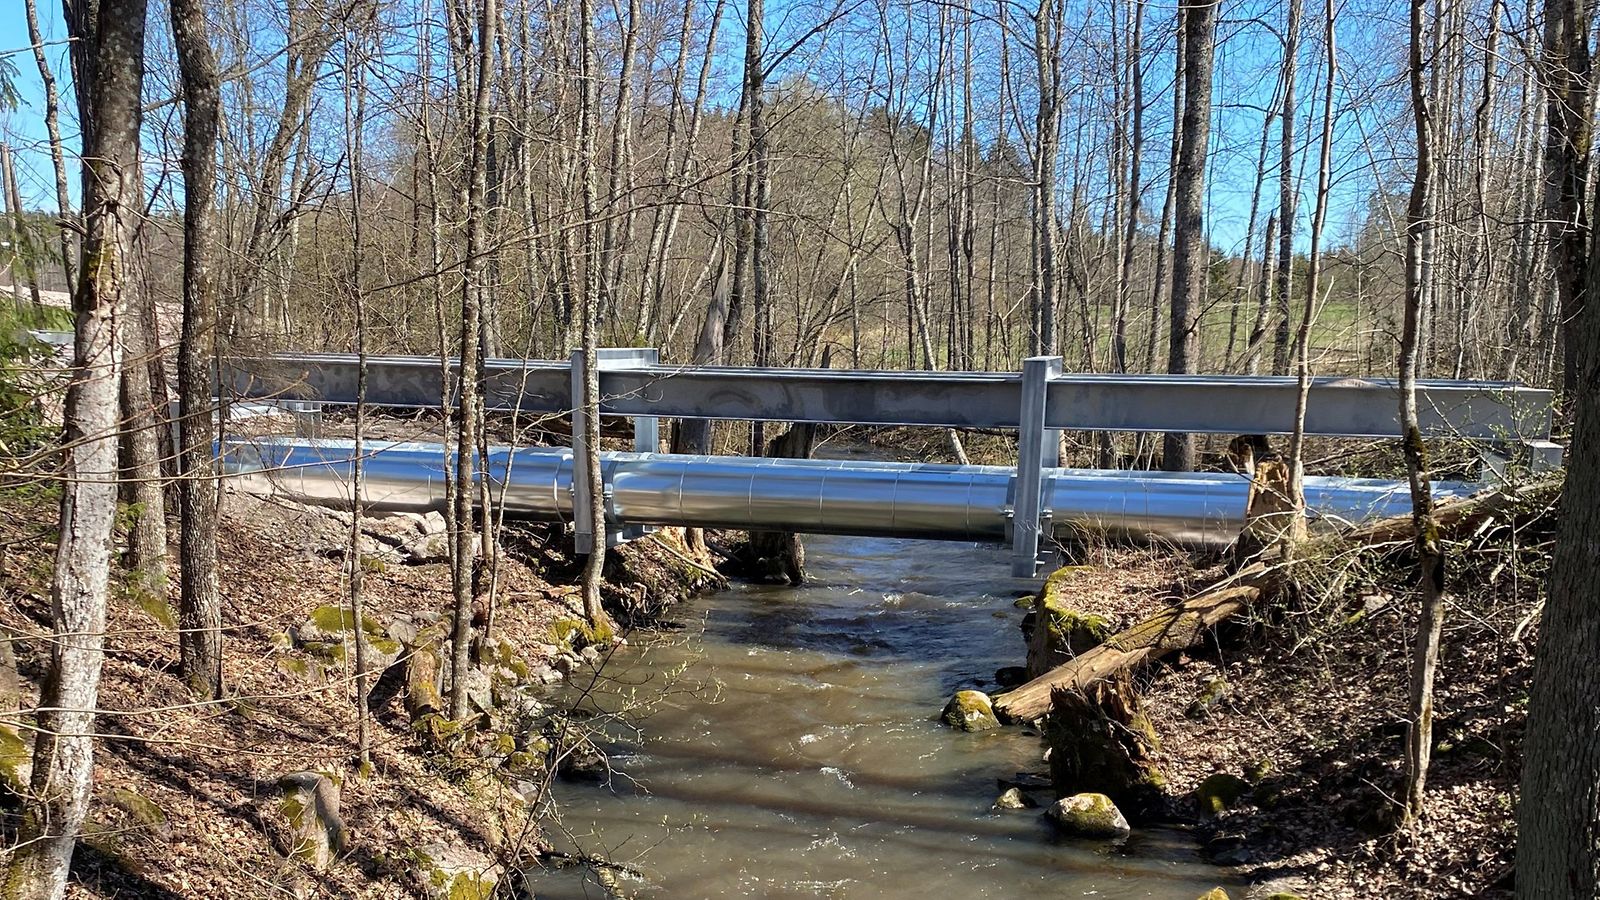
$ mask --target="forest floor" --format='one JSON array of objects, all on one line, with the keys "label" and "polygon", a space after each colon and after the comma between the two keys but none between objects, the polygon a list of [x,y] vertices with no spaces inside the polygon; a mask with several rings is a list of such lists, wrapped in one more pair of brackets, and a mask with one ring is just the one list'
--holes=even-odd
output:
[{"label": "forest floor", "polygon": [[[442,755],[411,722],[397,697],[374,711],[370,772],[358,771],[352,667],[299,650],[287,636],[320,609],[348,602],[344,560],[349,520],[231,492],[226,496],[220,535],[226,702],[197,703],[176,676],[177,650],[170,608],[176,605],[176,564],[168,605],[117,592],[111,603],[99,716],[94,803],[74,861],[72,898],[332,896],[390,898],[418,893],[407,850],[437,842],[500,858],[539,847],[535,810],[502,778],[485,777],[500,762],[480,746]],[[580,617],[577,575],[558,529],[530,529],[506,536],[494,632],[515,650],[536,684],[560,678],[550,666],[566,651],[551,624]],[[44,492],[0,493],[0,626],[14,634],[25,707],[32,705],[48,655],[49,592],[55,501]],[[348,847],[324,872],[286,859],[274,844],[282,775],[307,770],[337,775]],[[695,570],[654,540],[643,540],[612,555],[605,594],[614,614],[641,619],[699,585]],[[451,608],[449,564],[387,565],[363,557],[366,614],[378,623],[424,621]]]},{"label": "forest floor", "polygon": [[[1172,817],[1196,822],[1207,857],[1260,885],[1252,896],[1285,889],[1310,898],[1489,897],[1510,896],[1521,744],[1553,514],[1548,506],[1526,520],[1490,527],[1452,549],[1451,595],[1437,684],[1434,749],[1425,819],[1407,833],[1394,828],[1408,705],[1410,658],[1420,607],[1407,554],[1348,553],[1309,560],[1297,570],[1296,589],[1250,621],[1221,628],[1204,647],[1171,657],[1135,676],[1135,686],[1160,741],[1155,754]],[[1101,547],[1079,551],[1074,562],[1086,566],[1067,584],[1075,606],[1107,617],[1117,631],[1212,582],[1223,570],[1202,558],[1151,550]],[[1242,794],[1231,807],[1212,814],[1195,796],[1203,781],[1219,773],[1237,778]]]}]

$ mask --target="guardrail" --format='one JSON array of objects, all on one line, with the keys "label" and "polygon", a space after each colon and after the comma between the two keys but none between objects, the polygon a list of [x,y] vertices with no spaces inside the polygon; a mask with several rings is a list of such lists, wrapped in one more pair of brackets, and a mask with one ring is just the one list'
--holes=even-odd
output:
[{"label": "guardrail", "polygon": [[[1032,575],[1040,563],[1041,536],[1051,532],[1040,473],[1058,465],[1061,430],[1177,432],[1232,434],[1287,434],[1293,430],[1298,384],[1292,377],[1065,374],[1060,357],[1029,357],[1017,373],[829,370],[661,365],[657,349],[605,348],[598,354],[602,413],[634,418],[636,451],[657,450],[659,417],[943,427],[1017,429],[1019,450],[1009,529],[1014,573]],[[1487,443],[1495,454],[1514,447],[1537,467],[1559,466],[1563,449],[1550,442],[1552,392],[1508,382],[1422,380],[1417,383],[1420,428],[1425,437],[1449,437]],[[233,397],[337,404],[355,403],[357,358],[347,354],[283,354],[226,360],[220,371],[221,386]],[[573,416],[574,450],[582,454],[582,413],[573,399],[581,394],[582,357],[576,352],[568,361],[490,360],[485,363],[482,394],[487,409]],[[1357,438],[1399,438],[1398,383],[1389,379],[1321,377],[1312,379],[1304,428],[1308,435]],[[393,407],[439,407],[444,396],[442,364],[437,357],[367,357],[367,403]],[[580,494],[573,510],[580,552],[593,546],[588,501]],[[574,490],[586,493],[587,481],[577,478]],[[453,380],[460,366],[451,360]]]}]

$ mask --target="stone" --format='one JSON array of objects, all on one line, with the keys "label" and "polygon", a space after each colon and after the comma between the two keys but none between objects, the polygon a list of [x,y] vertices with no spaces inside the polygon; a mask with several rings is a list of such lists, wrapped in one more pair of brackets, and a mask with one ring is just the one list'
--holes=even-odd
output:
[{"label": "stone", "polygon": [[1209,679],[1200,692],[1188,706],[1185,711],[1185,717],[1192,719],[1199,720],[1208,718],[1212,709],[1227,698],[1231,691],[1231,687],[1225,678],[1220,678]]},{"label": "stone", "polygon": [[410,849],[409,855],[417,867],[416,874],[426,893],[433,900],[491,900],[503,873],[501,866],[484,853],[461,846],[437,842]]},{"label": "stone", "polygon": [[469,668],[467,675],[465,690],[468,705],[484,714],[492,714],[495,709],[493,682],[488,673],[479,668]]},{"label": "stone", "polygon": [[277,811],[288,828],[279,850],[289,857],[306,863],[319,872],[326,871],[344,850],[346,842],[346,827],[340,815],[340,786],[337,780],[324,772],[302,771],[285,775],[277,781],[282,794],[277,803]]},{"label": "stone", "polygon": [[1004,791],[995,801],[992,808],[999,810],[1015,810],[1036,808],[1038,804],[1030,797],[1017,788],[1013,787]]},{"label": "stone", "polygon": [[1082,793],[1063,798],[1055,802],[1047,811],[1048,818],[1067,834],[1079,837],[1102,839],[1125,837],[1132,832],[1127,820],[1108,796],[1097,793]]},{"label": "stone", "polygon": [[978,732],[998,728],[1000,724],[994,713],[992,704],[989,697],[981,691],[971,690],[963,690],[956,693],[942,710],[941,719],[945,724],[969,732]]},{"label": "stone", "polygon": [[450,548],[449,535],[442,533],[433,533],[420,536],[407,545],[405,561],[406,565],[427,565],[448,562],[450,558]]},{"label": "stone", "polygon": [[569,781],[592,783],[605,783],[610,780],[611,770],[605,753],[590,736],[586,729],[567,718],[551,718],[545,722],[542,734],[548,748],[546,754],[547,764],[560,777]]},{"label": "stone", "polygon": [[1004,689],[1009,689],[1025,683],[1029,680],[1026,668],[1022,666],[1007,666],[999,669],[995,672],[994,679],[998,686]]},{"label": "stone", "polygon": [[112,787],[105,792],[106,799],[110,801],[111,805],[123,811],[131,821],[134,827],[144,830],[164,840],[171,839],[172,831],[167,815],[161,807],[144,795],[130,788]]},{"label": "stone", "polygon": [[1229,896],[1223,888],[1216,887],[1196,897],[1196,900],[1230,900]]},{"label": "stone", "polygon": [[1234,806],[1244,797],[1250,793],[1251,785],[1242,778],[1228,773],[1216,773],[1205,779],[1194,791],[1194,797],[1203,815],[1216,815]]},{"label": "stone", "polygon": [[[342,663],[354,655],[353,635],[355,628],[353,614],[344,606],[331,604],[316,608],[304,623],[291,629],[290,636],[295,645],[324,661]],[[370,616],[363,616],[362,623],[367,673],[380,672],[399,659],[403,651],[403,643],[389,636],[385,628]]]},{"label": "stone", "polygon": [[8,794],[15,797],[26,796],[31,780],[33,749],[30,743],[25,741],[16,727],[6,723],[0,723],[0,796]]},{"label": "stone", "polygon": [[1027,673],[1030,679],[1036,677],[1099,645],[1112,633],[1111,623],[1105,617],[1074,608],[1069,597],[1068,587],[1073,578],[1087,567],[1071,566],[1059,569],[1048,577],[1035,600],[1032,614],[1034,618],[1028,637]]}]

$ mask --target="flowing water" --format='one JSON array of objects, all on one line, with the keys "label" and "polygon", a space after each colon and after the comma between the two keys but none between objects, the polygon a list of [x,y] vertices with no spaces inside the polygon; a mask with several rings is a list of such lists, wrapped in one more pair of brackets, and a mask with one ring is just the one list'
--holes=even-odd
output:
[{"label": "flowing water", "polygon": [[[606,857],[638,871],[620,883],[629,896],[669,898],[741,897],[916,898],[1021,897],[1192,898],[1227,879],[1199,860],[1186,834],[1142,829],[1121,846],[1060,839],[1036,811],[991,811],[999,778],[1044,771],[1039,738],[1019,729],[967,735],[939,725],[935,716],[954,689],[990,683],[997,667],[1020,663],[1022,648],[1014,597],[1030,583],[1008,579],[1006,550],[996,547],[869,538],[808,537],[811,582],[799,588],[740,586],[675,609],[683,629],[636,637],[604,666],[602,686],[584,704],[619,713],[606,724],[615,775],[609,788],[565,783],[555,789],[562,826],[550,828],[558,848]],[[589,869],[530,873],[530,886],[538,898],[603,897]]]}]

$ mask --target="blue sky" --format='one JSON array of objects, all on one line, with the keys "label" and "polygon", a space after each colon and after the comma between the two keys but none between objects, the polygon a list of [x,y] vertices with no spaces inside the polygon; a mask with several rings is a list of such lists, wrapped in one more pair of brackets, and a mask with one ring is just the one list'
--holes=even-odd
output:
[{"label": "blue sky", "polygon": [[[1216,111],[1208,189],[1210,201],[1208,228],[1217,247],[1236,252],[1242,248],[1259,147],[1262,112],[1273,96],[1280,57],[1282,8],[1278,0],[1228,0],[1220,27]],[[1336,243],[1364,216],[1377,170],[1401,171],[1405,161],[1393,159],[1381,135],[1393,131],[1392,103],[1368,94],[1382,92],[1396,62],[1389,53],[1405,30],[1394,5],[1386,0],[1344,0],[1340,7],[1342,83],[1336,105],[1343,108],[1335,146],[1335,181],[1329,230]],[[17,154],[20,186],[26,206],[54,207],[40,80],[29,47],[25,20],[18,14],[0,18],[0,50],[13,65],[24,106],[0,117],[0,135]],[[1300,228],[1302,246],[1309,211],[1315,141],[1305,122],[1322,90],[1321,3],[1306,0],[1299,96],[1302,169],[1305,175]],[[1147,209],[1158,214],[1172,104],[1165,94],[1171,83],[1170,51],[1151,58],[1147,79],[1149,135],[1146,161]],[[61,123],[69,147],[76,145],[76,126],[60,5],[50,0],[38,0],[48,57],[62,92]],[[803,31],[811,23],[798,10],[806,0],[769,0],[770,43],[787,44],[787,31]],[[730,18],[725,24],[721,55],[728,57],[726,68],[734,66],[743,43],[742,3],[730,3]],[[1151,42],[1166,31],[1172,4],[1150,3],[1146,38]],[[1257,228],[1274,202],[1275,184],[1268,180]],[[801,72],[813,59],[803,51],[791,59],[787,68]],[[1074,122],[1064,122],[1064,144],[1070,147]],[[1076,62],[1093,67],[1096,63],[1087,57]],[[1079,7],[1104,14],[1102,6]],[[1276,146],[1269,146],[1269,159],[1276,158]],[[160,5],[152,4],[152,15],[159,15]]]}]

